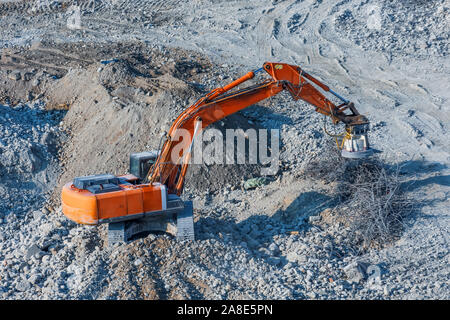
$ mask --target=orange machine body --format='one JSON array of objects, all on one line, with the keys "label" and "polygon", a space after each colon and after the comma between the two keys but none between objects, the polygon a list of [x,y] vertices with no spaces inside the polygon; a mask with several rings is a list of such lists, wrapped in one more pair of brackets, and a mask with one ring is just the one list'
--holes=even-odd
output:
[{"label": "orange machine body", "polygon": [[96,194],[89,191],[75,188],[71,182],[63,186],[62,195],[62,208],[65,215],[71,220],[78,223],[92,225],[108,222],[138,218],[144,214],[153,213],[157,214],[167,209],[167,190],[165,186],[159,183],[135,185],[121,184],[119,186],[121,190]]}]

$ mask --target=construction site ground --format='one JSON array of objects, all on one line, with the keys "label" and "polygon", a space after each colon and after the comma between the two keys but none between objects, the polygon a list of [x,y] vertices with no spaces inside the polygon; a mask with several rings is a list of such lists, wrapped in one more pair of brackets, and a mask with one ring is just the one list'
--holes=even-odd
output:
[{"label": "construction site ground", "polygon": [[[251,1],[146,1],[136,0],[50,1],[43,7],[39,1],[0,1],[0,213],[0,299],[446,299],[450,298],[449,257],[449,117],[450,73],[449,47],[450,11],[448,1],[363,1],[359,0]],[[107,246],[107,225],[86,226],[73,223],[61,213],[60,186],[77,176],[100,173],[126,174],[130,153],[155,149],[177,115],[207,92],[261,66],[266,61],[278,61],[299,65],[353,102],[371,121],[370,141],[375,148],[383,151],[380,157],[387,165],[400,166],[407,194],[418,204],[395,240],[381,247],[364,248],[350,239],[348,225],[329,218],[346,211],[335,196],[333,184],[306,174],[310,164],[329,151],[330,139],[323,130],[323,117],[303,101],[294,102],[286,92],[213,124],[217,130],[258,128],[279,129],[281,140],[279,171],[262,186],[248,191],[242,187],[245,180],[260,176],[261,165],[194,165],[189,169],[183,198],[194,202],[195,242],[178,242],[169,234],[150,234],[126,244]],[[67,25],[76,8],[80,8],[81,24],[78,29]],[[366,24],[374,9],[381,16],[381,28]],[[376,281],[371,283],[373,269],[381,271]]]}]

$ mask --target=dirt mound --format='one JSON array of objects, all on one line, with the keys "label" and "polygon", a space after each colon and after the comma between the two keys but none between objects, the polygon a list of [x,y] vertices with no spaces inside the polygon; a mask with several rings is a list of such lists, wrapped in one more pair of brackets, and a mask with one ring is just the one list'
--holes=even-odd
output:
[{"label": "dirt mound", "polygon": [[[97,72],[97,65],[85,70],[77,70],[69,73],[62,79],[60,83],[49,92],[52,102],[56,105],[66,103],[71,106],[64,120],[64,127],[72,134],[71,142],[65,148],[62,160],[65,164],[65,172],[61,180],[69,181],[76,176],[107,172],[118,174],[127,172],[129,153],[157,147],[160,133],[164,131],[168,125],[174,111],[166,107],[169,103],[177,107],[171,101],[182,98],[166,91],[158,89],[158,85],[146,87],[133,87],[131,74],[127,74],[122,81],[116,83],[114,87],[108,89],[101,84],[103,79],[99,79],[102,72]],[[185,92],[185,99],[190,92],[190,88],[186,85],[176,85],[179,91]],[[160,82],[167,82],[166,78]]]},{"label": "dirt mound", "polygon": [[[174,119],[188,106],[205,93],[191,84],[195,77],[202,74],[209,66],[201,61],[173,61],[165,64],[158,55],[148,56],[132,54],[118,58],[93,64],[86,68],[70,69],[65,76],[47,88],[45,93],[48,98],[49,109],[67,105],[68,111],[63,121],[62,127],[71,137],[69,143],[64,146],[61,158],[64,171],[60,181],[60,186],[78,176],[101,173],[125,174],[128,170],[130,153],[158,148],[162,134],[168,131]],[[259,175],[261,170],[258,165],[202,165],[191,165],[188,172],[185,189],[195,192],[216,191],[228,186],[240,186],[243,179]],[[215,128],[222,132],[224,138],[226,129],[240,128],[244,130],[256,126],[241,115],[236,114],[216,124]]]}]

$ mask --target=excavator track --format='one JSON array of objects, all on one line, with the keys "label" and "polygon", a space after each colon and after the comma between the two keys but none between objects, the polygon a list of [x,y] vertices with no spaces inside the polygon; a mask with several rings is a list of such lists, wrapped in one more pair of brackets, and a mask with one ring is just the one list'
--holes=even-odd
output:
[{"label": "excavator track", "polygon": [[108,224],[108,245],[110,246],[119,243],[126,243],[137,235],[149,232],[165,232],[174,236],[179,241],[195,241],[195,236],[193,220],[193,208],[192,201],[185,201],[183,209],[173,214],[159,215],[147,217],[141,219],[111,223]]}]

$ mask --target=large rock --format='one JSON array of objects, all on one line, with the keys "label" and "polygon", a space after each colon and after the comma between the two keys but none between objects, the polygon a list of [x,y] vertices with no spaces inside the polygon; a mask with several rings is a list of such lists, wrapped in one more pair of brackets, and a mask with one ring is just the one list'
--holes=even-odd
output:
[{"label": "large rock", "polygon": [[12,80],[17,81],[21,79],[21,75],[20,71],[15,70],[10,73],[9,72],[8,78]]},{"label": "large rock", "polygon": [[344,273],[346,274],[347,278],[350,283],[358,283],[365,279],[367,277],[367,273],[366,273],[368,265],[370,264],[358,261],[354,261],[343,268]]},{"label": "large rock", "polygon": [[21,281],[17,283],[15,288],[19,291],[24,292],[30,289],[31,288],[31,284],[29,282],[24,280],[25,281]]}]

